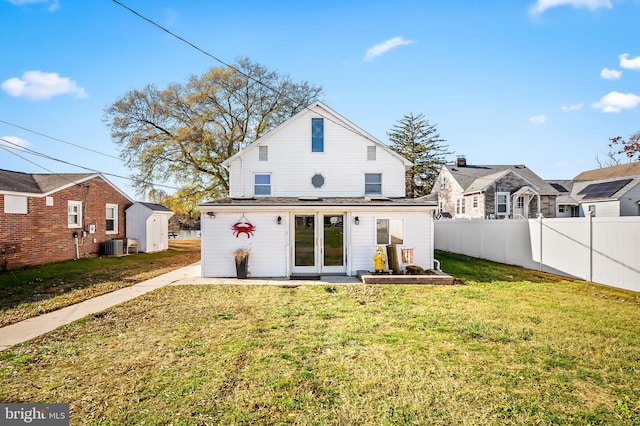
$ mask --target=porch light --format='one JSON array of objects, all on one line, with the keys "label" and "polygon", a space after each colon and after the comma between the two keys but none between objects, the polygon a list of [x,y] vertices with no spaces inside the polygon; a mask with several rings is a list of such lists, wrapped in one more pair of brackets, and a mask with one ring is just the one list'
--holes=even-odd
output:
[{"label": "porch light", "polygon": [[207,213],[208,217],[212,219],[216,217],[215,213],[211,211],[210,211],[208,212]]},{"label": "porch light", "polygon": [[359,225],[359,217],[357,216],[355,216],[354,221],[355,225]]},{"label": "porch light", "polygon": [[277,216],[277,224],[280,225],[282,224],[282,218],[281,216]]}]

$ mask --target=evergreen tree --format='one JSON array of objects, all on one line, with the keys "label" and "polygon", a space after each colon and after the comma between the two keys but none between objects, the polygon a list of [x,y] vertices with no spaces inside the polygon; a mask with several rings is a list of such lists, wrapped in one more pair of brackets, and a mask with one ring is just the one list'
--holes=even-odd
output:
[{"label": "evergreen tree", "polygon": [[406,173],[406,193],[408,197],[414,198],[429,194],[442,165],[445,164],[445,156],[452,153],[448,151],[448,145],[444,144],[445,140],[440,137],[435,125],[426,120],[422,113],[415,116],[412,113],[403,117],[387,134],[392,143],[391,148],[396,152],[412,162],[413,166]]}]

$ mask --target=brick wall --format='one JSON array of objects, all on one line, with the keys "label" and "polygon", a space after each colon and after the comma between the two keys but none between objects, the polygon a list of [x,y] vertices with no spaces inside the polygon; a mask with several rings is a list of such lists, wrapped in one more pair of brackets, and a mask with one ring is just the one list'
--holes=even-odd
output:
[{"label": "brick wall", "polygon": [[[109,184],[100,178],[96,178],[70,187],[50,195],[54,205],[46,206],[46,197],[28,197],[28,214],[4,214],[4,196],[0,194],[0,270],[19,268],[25,266],[42,264],[76,258],[76,248],[73,236],[74,231],[79,232],[78,257],[96,256],[100,253],[106,240],[125,237],[125,211],[132,203]],[[82,202],[82,228],[68,228],[68,200]],[[118,232],[114,234],[106,234],[106,204],[118,204]],[[82,238],[82,230],[87,230],[90,224],[95,225],[97,231]]]}]

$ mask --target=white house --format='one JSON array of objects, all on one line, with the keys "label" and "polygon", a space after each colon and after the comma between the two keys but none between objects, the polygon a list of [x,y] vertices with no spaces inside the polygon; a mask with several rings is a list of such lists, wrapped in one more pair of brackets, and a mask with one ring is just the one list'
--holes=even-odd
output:
[{"label": "white house", "polygon": [[174,213],[165,207],[154,203],[137,202],[126,209],[126,234],[127,238],[138,240],[138,249],[142,252],[154,252],[168,250],[168,222]]},{"label": "white house", "polygon": [[382,143],[320,102],[316,102],[224,162],[229,171],[230,188],[228,197],[200,205],[201,215],[202,277],[231,277],[236,275],[233,251],[239,248],[249,249],[249,277],[285,277],[310,274],[314,275],[329,274],[356,275],[358,270],[373,270],[373,257],[377,247],[395,244],[404,264],[415,264],[427,269],[433,269],[433,215],[438,203],[433,196],[414,199],[405,198],[405,169],[412,164]]}]

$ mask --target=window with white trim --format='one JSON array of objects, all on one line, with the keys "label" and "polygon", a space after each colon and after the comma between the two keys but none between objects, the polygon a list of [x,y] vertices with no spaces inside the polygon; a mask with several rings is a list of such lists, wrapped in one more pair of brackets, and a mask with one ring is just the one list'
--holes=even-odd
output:
[{"label": "window with white trim", "polygon": [[69,200],[68,203],[68,228],[82,228],[82,202]]},{"label": "window with white trim", "polygon": [[106,234],[118,234],[118,204],[106,204]]},{"label": "window with white trim", "polygon": [[28,198],[24,196],[4,195],[4,214],[28,214]]},{"label": "window with white trim", "polygon": [[472,198],[472,206],[474,210],[478,209],[479,205],[479,197],[478,195],[474,195]]},{"label": "window with white trim", "polygon": [[516,198],[516,207],[519,209],[523,210],[524,208],[524,197],[520,196]]},{"label": "window with white trim", "polygon": [[382,196],[382,174],[377,174],[365,174],[365,195],[377,195]]},{"label": "window with white trim", "polygon": [[376,219],[376,245],[403,244],[404,235],[403,220],[401,219]]},{"label": "window with white trim", "polygon": [[496,192],[496,214],[504,216],[509,214],[510,208],[509,204],[510,192]]},{"label": "window with white trim", "polygon": [[254,195],[259,196],[271,196],[271,174],[255,174],[254,177]]},{"label": "window with white trim", "polygon": [[312,152],[324,152],[324,118],[312,118]]},{"label": "window with white trim", "polygon": [[456,215],[465,215],[466,211],[465,204],[465,198],[464,196],[456,199]]}]

